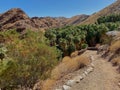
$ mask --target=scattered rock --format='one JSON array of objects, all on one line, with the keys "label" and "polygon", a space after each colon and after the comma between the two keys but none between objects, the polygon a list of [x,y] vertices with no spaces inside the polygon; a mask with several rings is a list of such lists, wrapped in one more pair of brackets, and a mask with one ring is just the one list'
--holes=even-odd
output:
[{"label": "scattered rock", "polygon": [[83,72],[85,73],[83,74],[88,75],[88,72],[86,71]]},{"label": "scattered rock", "polygon": [[75,77],[74,79],[76,83],[80,83],[80,79],[83,77],[80,76]]},{"label": "scattered rock", "polygon": [[72,87],[66,85],[63,85],[63,90],[68,90]]},{"label": "scattered rock", "polygon": [[71,86],[75,84],[75,80],[68,80],[66,84],[66,85]]},{"label": "scattered rock", "polygon": [[81,76],[79,76],[81,81],[82,79],[83,81],[83,77]]},{"label": "scattered rock", "polygon": [[94,67],[96,66],[92,63],[90,64],[93,69]]},{"label": "scattered rock", "polygon": [[92,55],[90,57],[91,61],[94,61],[94,59]]},{"label": "scattered rock", "polygon": [[93,67],[89,67],[87,70],[88,74],[89,73],[93,71]]},{"label": "scattered rock", "polygon": [[87,76],[83,73],[82,76],[84,78]]}]

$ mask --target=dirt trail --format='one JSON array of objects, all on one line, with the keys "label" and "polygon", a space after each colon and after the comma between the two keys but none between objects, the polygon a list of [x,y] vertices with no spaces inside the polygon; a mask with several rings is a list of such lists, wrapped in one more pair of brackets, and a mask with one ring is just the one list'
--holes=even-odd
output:
[{"label": "dirt trail", "polygon": [[73,85],[70,90],[120,90],[120,87],[116,84],[118,84],[118,79],[120,76],[120,74],[117,73],[115,69],[117,69],[111,65],[112,64],[106,61],[108,60],[105,60],[98,55],[97,56],[96,51],[86,51],[85,54],[88,55],[92,55],[94,57],[94,61],[93,61],[95,66],[94,71],[87,76],[82,81],[81,79],[80,83]]}]

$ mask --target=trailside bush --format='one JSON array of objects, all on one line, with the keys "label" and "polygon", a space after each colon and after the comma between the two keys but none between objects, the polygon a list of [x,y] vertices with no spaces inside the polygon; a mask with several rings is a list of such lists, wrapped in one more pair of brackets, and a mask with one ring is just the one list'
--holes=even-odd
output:
[{"label": "trailside bush", "polygon": [[53,68],[57,63],[58,52],[57,52],[56,48],[47,46],[45,41],[46,41],[42,33],[40,32],[35,32],[29,31],[24,34],[24,38],[23,39],[19,38],[20,36],[20,34],[17,34],[13,31],[7,31],[9,32],[5,32],[4,35],[5,38],[8,39],[6,43],[6,48],[7,46],[8,51],[6,52],[7,56],[2,62],[1,60],[0,67],[0,88],[10,90],[8,89],[12,89],[22,87],[26,88],[27,87],[32,88],[35,83],[39,80],[44,80],[51,76],[51,71]]},{"label": "trailside bush", "polygon": [[88,44],[82,44],[81,48],[84,49],[88,47]]}]

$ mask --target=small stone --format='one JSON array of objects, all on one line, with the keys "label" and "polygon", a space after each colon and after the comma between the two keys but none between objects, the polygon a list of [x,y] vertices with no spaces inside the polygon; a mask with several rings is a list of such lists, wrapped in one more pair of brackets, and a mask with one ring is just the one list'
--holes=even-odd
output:
[{"label": "small stone", "polygon": [[80,79],[81,80],[84,78],[82,76],[78,76],[74,78],[74,79],[76,83],[80,83]]},{"label": "small stone", "polygon": [[72,87],[66,85],[63,85],[63,90],[68,90]]},{"label": "small stone", "polygon": [[54,89],[57,90],[64,90],[62,89]]},{"label": "small stone", "polygon": [[92,55],[90,57],[92,62],[93,60],[94,62],[94,59]]},{"label": "small stone", "polygon": [[80,76],[80,80],[84,79],[82,78],[84,77]]},{"label": "small stone", "polygon": [[119,88],[120,87],[120,83],[118,83]]},{"label": "small stone", "polygon": [[82,76],[84,78],[87,76],[83,73]]},{"label": "small stone", "polygon": [[89,64],[92,65],[90,66],[94,68],[95,66],[93,63]]},{"label": "small stone", "polygon": [[75,83],[79,83],[80,81],[80,79],[75,79]]},{"label": "small stone", "polygon": [[86,71],[83,72],[85,73],[83,74],[88,75],[88,72]]},{"label": "small stone", "polygon": [[66,84],[66,85],[71,86],[75,84],[75,80],[68,80]]},{"label": "small stone", "polygon": [[93,67],[89,67],[87,70],[88,74],[89,73],[93,71]]}]

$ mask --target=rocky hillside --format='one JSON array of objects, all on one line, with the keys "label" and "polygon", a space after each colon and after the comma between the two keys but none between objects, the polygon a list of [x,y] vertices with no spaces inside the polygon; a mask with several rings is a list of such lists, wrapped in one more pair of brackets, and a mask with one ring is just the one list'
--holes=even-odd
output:
[{"label": "rocky hillside", "polygon": [[81,23],[79,24],[89,24],[97,22],[96,21],[99,17],[104,16],[115,13],[120,13],[120,0],[117,0],[116,2],[112,4],[107,7],[96,13],[95,13],[88,18],[84,21]]},{"label": "rocky hillside", "polygon": [[38,28],[45,30],[51,28],[61,27],[66,25],[66,22],[67,18],[61,17],[56,18],[52,17],[32,17],[31,19],[35,24],[36,25],[40,27]]},{"label": "rocky hillside", "polygon": [[45,30],[50,28],[54,28],[61,27],[67,25],[73,25],[73,24],[75,25],[81,22],[87,18],[89,16],[87,15],[81,15],[75,16],[71,18],[59,17],[34,17],[30,18],[25,12],[18,8],[13,8],[2,14],[0,14],[0,31],[2,31],[10,29],[15,29],[13,28],[17,29],[18,32],[20,32],[26,29],[37,30]]},{"label": "rocky hillside", "polygon": [[32,29],[37,30],[35,29],[39,27],[36,25],[35,24],[25,13],[25,11],[24,13],[21,9],[15,8],[13,9],[12,9],[0,15],[0,30],[4,30],[11,29],[15,28],[20,32],[26,29]]},{"label": "rocky hillside", "polygon": [[77,25],[88,18],[90,16],[88,15],[83,14],[81,15],[77,15],[70,18],[66,20],[66,23],[69,25]]}]

